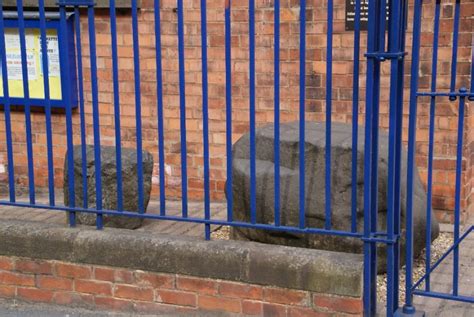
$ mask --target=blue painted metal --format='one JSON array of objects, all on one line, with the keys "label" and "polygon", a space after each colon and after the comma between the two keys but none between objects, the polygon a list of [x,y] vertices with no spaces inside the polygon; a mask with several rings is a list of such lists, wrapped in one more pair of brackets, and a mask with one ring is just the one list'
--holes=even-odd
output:
[{"label": "blue painted metal", "polygon": [[249,0],[249,108],[250,140],[250,220],[254,225],[256,222],[256,163],[255,124],[255,81],[255,0]]},{"label": "blue painted metal", "polygon": [[[67,148],[67,163],[68,183],[69,205],[71,207],[76,207],[75,194],[74,167],[73,138],[72,121],[72,106],[69,98],[66,98],[65,108],[66,112],[66,126]],[[64,6],[60,6],[60,25],[62,30],[60,40],[64,43],[68,41],[67,24],[66,9]],[[64,76],[61,77],[61,91],[65,93],[68,97],[70,94],[70,76],[69,72],[65,72]],[[69,65],[69,53],[65,49],[60,51],[61,58],[64,62],[65,65]],[[75,212],[70,212],[68,215],[69,225],[75,228],[76,216]]]},{"label": "blue painted metal", "polygon": [[[456,91],[458,48],[461,8],[460,1],[456,1],[453,28],[453,35],[450,82],[449,91],[438,91],[437,84],[438,48],[439,44],[440,28],[441,1],[437,0],[435,7],[431,78],[430,92],[418,91],[418,78],[420,47],[420,36],[422,5],[421,1],[415,4],[412,63],[412,79],[410,97],[410,121],[409,126],[407,204],[407,240],[406,291],[407,295],[403,313],[407,315],[417,313],[413,304],[413,295],[426,296],[428,297],[474,303],[474,298],[459,294],[459,268],[460,264],[459,243],[472,231],[474,227],[471,227],[461,235],[460,228],[461,206],[460,202],[461,188],[462,156],[466,99],[472,99],[474,95],[465,88]],[[436,112],[437,100],[447,97],[452,103],[459,98],[458,109],[458,136],[456,154],[456,162],[454,224],[454,243],[442,257],[431,265],[431,227],[432,209],[431,205],[432,191]],[[414,149],[416,138],[417,97],[430,97],[428,164],[427,197],[426,252],[426,261],[425,275],[413,284],[412,272],[413,242],[413,224],[412,220],[414,161],[415,154]],[[430,284],[430,275],[445,259],[449,254],[453,254],[452,290],[450,294],[433,291]],[[418,289],[423,281],[425,283],[424,290]]]},{"label": "blue painted metal", "polygon": [[231,0],[226,0],[225,3],[225,70],[226,82],[225,86],[226,91],[225,96],[226,94],[226,167],[227,179],[226,186],[227,208],[227,222],[233,222],[233,198],[232,185],[233,181],[232,164],[232,78],[231,55]]},{"label": "blue painted metal", "polygon": [[[376,274],[373,263],[376,261],[376,253],[375,246],[369,239],[373,231],[373,213],[371,210],[373,207],[372,200],[377,198],[373,196],[372,170],[373,166],[373,137],[374,131],[378,128],[373,126],[374,120],[373,118],[376,113],[374,103],[374,85],[376,85],[376,72],[375,59],[367,58],[367,65],[366,92],[366,117],[365,132],[364,155],[364,193],[364,274],[364,288],[363,292],[364,314],[366,316],[372,315],[376,309],[376,302],[372,293],[375,288],[373,282]],[[377,48],[375,38],[376,40],[376,3],[372,1],[369,4],[369,11],[367,41],[367,49],[368,53],[375,52]]]},{"label": "blue painted metal", "polygon": [[178,26],[178,46],[179,68],[179,83],[180,105],[180,132],[181,154],[181,165],[182,199],[182,213],[183,217],[188,217],[187,185],[187,157],[186,134],[186,107],[185,84],[185,68],[184,61],[185,63],[184,48],[184,17],[183,0],[177,0]]},{"label": "blue painted metal", "polygon": [[[9,199],[11,203],[16,201],[14,170],[13,150],[12,141],[11,116],[11,106],[9,92],[8,73],[7,62],[6,58],[1,58],[2,82],[4,98],[4,109],[5,123],[6,143],[7,157],[8,169]],[[5,32],[4,21],[3,6],[0,6],[0,56],[6,56],[5,39]]]},{"label": "blue painted metal", "polygon": [[274,6],[274,218],[275,226],[280,226],[281,223],[280,208],[280,0],[275,0]]},{"label": "blue painted metal", "polygon": [[136,139],[137,161],[137,167],[138,207],[138,213],[145,213],[144,206],[143,162],[142,137],[142,129],[141,106],[140,70],[139,42],[138,29],[138,20],[137,13],[138,15],[137,0],[132,0],[132,16],[133,48],[134,70],[135,92],[135,105]]},{"label": "blue painted metal", "polygon": [[[472,225],[469,229],[465,230],[465,232],[455,241],[451,247],[447,249],[443,255],[431,266],[430,271],[426,271],[424,275],[411,287],[414,291],[423,281],[427,281],[426,280],[431,273],[432,272],[452,253],[454,249],[458,247],[463,240],[473,231],[474,231],[474,225]],[[423,292],[426,293],[430,293],[427,291]]]},{"label": "blue painted metal", "polygon": [[359,92],[360,52],[360,23],[361,5],[360,0],[356,0],[355,3],[354,40],[354,47],[353,86],[352,109],[352,167],[351,176],[352,180],[351,195],[351,232],[357,232],[357,187],[358,149],[358,136]]},{"label": "blue painted metal", "polygon": [[419,58],[420,46],[421,24],[422,4],[422,0],[416,0],[414,10],[413,29],[412,52],[411,81],[410,85],[411,89],[410,94],[410,107],[408,147],[407,172],[407,185],[406,218],[406,281],[405,285],[406,291],[406,295],[405,304],[402,311],[407,314],[413,313],[416,311],[413,305],[413,295],[411,289],[413,282],[413,196],[414,164],[416,133],[416,124],[417,102],[418,78]]},{"label": "blue painted metal", "polygon": [[[28,203],[18,202],[13,203],[1,200],[0,205],[25,207],[29,208],[46,209],[56,211],[71,211],[105,215],[123,216],[133,218],[151,219],[195,223],[217,225],[225,225],[246,228],[250,228],[294,233],[305,234],[313,234],[332,235],[346,237],[361,238],[363,234],[337,230],[328,230],[317,228],[301,228],[290,226],[281,226],[277,227],[271,224],[252,224],[248,222],[238,221],[234,221],[230,222],[226,220],[212,219],[207,220],[203,218],[175,216],[164,216],[154,213],[147,213],[141,214],[131,211],[120,211],[103,209],[99,210],[95,208],[86,209],[78,207],[73,208],[65,206],[51,206],[38,203],[34,206]],[[366,240],[369,241],[384,243],[391,243],[394,242],[389,240],[380,238],[370,237]]]},{"label": "blue painted metal", "polygon": [[[389,145],[388,154],[388,170],[387,225],[387,238],[391,240],[395,238],[395,214],[398,210],[395,209],[395,200],[399,197],[395,196],[396,159],[398,147],[396,138],[397,128],[397,109],[400,105],[399,100],[400,91],[397,87],[404,82],[399,82],[399,62],[395,58],[389,61],[391,65],[390,76],[390,91],[389,114],[389,134],[388,141]],[[387,304],[386,313],[388,317],[393,315],[398,308],[394,294],[394,289],[398,287],[398,281],[395,271],[399,268],[395,266],[396,256],[395,250],[396,244],[387,244]],[[400,24],[398,23],[401,19],[401,3],[397,1],[391,3],[391,8],[390,12],[391,16],[389,27],[389,51],[396,54],[400,48]]]},{"label": "blue painted metal", "polygon": [[305,91],[306,85],[305,81],[306,72],[305,68],[306,64],[306,0],[300,0],[300,37],[299,54],[300,52],[299,67],[300,82],[299,91],[299,228],[305,228]]},{"label": "blue painted metal", "polygon": [[[398,59],[399,66],[398,73],[398,102],[396,114],[397,116],[396,144],[395,165],[395,180],[394,225],[394,234],[398,237],[400,237],[401,229],[401,199],[399,199],[401,192],[401,173],[402,151],[402,140],[403,118],[404,82],[404,59]],[[401,6],[401,21],[399,27],[403,29],[400,32],[400,51],[404,53],[406,44],[406,32],[408,20],[408,0],[403,0]],[[393,288],[394,307],[399,309],[399,289],[400,285],[399,274],[399,269],[394,269],[394,280],[395,284]],[[398,238],[394,245],[394,268],[400,268],[400,243]]]},{"label": "blue painted metal", "polygon": [[[452,52],[451,71],[450,92],[454,92],[456,89],[456,79],[457,57],[458,49],[459,35],[460,13],[460,8],[461,0],[456,0],[455,8],[455,12],[453,24],[453,35]],[[456,99],[454,96],[450,96],[450,100],[453,101]]]},{"label": "blue painted metal", "polygon": [[[77,107],[77,92],[75,72],[76,68],[75,60],[71,60],[70,64],[66,65],[60,54],[59,58],[60,68],[60,77],[64,78],[69,75],[70,77],[69,88],[71,93],[68,97],[63,90],[60,99],[50,99],[49,103],[52,109],[65,109],[65,104],[70,102],[73,108]],[[59,38],[62,36],[62,31],[73,33],[73,15],[70,13],[67,14],[67,28],[61,28],[59,20],[59,13],[55,14],[49,14],[46,11],[46,28],[56,30]],[[37,98],[30,95],[26,102],[25,97],[15,97],[9,96],[9,105],[19,105],[24,106],[28,102],[30,108],[35,107],[41,107],[46,109],[47,98]],[[25,30],[32,29],[41,30],[40,14],[33,14],[29,11],[25,11],[23,15],[23,24]],[[4,18],[4,28],[19,29],[19,19],[18,12],[5,11]],[[58,47],[59,51],[66,50],[70,52],[72,58],[74,54],[74,42],[73,37],[69,37],[67,42],[58,41]],[[0,98],[0,104],[6,103],[1,96]],[[61,85],[68,84],[61,80]],[[69,74],[64,73],[69,72]]]},{"label": "blue painted metal", "polygon": [[33,154],[31,126],[31,110],[30,97],[27,61],[27,52],[25,32],[25,25],[23,8],[23,4],[22,0],[17,0],[18,20],[18,24],[21,58],[21,63],[23,87],[25,111],[25,128],[27,152],[28,179],[29,195],[29,200],[31,204],[35,204],[35,184],[34,171]]},{"label": "blue painted metal", "polygon": [[85,113],[84,96],[83,81],[82,58],[82,45],[81,36],[80,15],[80,11],[78,7],[74,7],[75,23],[76,44],[77,58],[77,63],[78,67],[77,71],[79,91],[80,124],[81,142],[81,154],[82,162],[81,162],[83,198],[82,207],[87,209],[88,207],[87,175],[87,164],[86,131]]},{"label": "blue painted metal", "polygon": [[91,6],[91,7],[95,5],[96,1],[94,0],[57,0],[56,3],[60,6],[72,6],[76,7],[83,6],[87,6],[87,7]]},{"label": "blue painted metal", "polygon": [[[91,5],[87,9],[89,33],[90,64],[92,96],[93,123],[94,143],[94,160],[96,183],[96,210],[102,210],[102,180],[101,165],[100,130],[98,100],[97,66],[96,43],[95,30],[94,9]],[[103,229],[103,213],[97,213],[96,225],[97,229]]]},{"label": "blue painted metal", "polygon": [[[208,102],[208,93],[207,50],[207,25],[206,4],[206,0],[201,0],[201,52],[202,56],[201,60],[202,64],[202,97],[203,129],[203,133],[204,179],[204,216],[206,220],[209,220],[211,216],[210,207],[210,179],[209,172],[210,174],[209,157],[209,137]],[[210,241],[210,224],[205,224],[205,239]]]},{"label": "blue painted metal", "polygon": [[325,228],[329,231],[331,228],[331,157],[332,114],[332,58],[333,36],[333,11],[334,9],[333,0],[328,0],[327,17],[327,42],[326,65],[326,118],[325,153]]},{"label": "blue painted metal", "polygon": [[114,114],[115,136],[116,164],[116,168],[117,200],[117,210],[123,210],[123,199],[122,176],[122,156],[121,145],[120,100],[119,82],[118,73],[118,64],[117,41],[116,16],[115,0],[110,0],[109,4],[111,40],[112,56],[113,89],[114,93]]},{"label": "blue painted metal", "polygon": [[[460,230],[460,220],[461,208],[460,204],[462,167],[463,153],[464,120],[465,110],[465,98],[463,95],[459,100],[458,127],[458,134],[456,156],[455,199],[454,222],[454,244],[459,240]],[[459,284],[459,248],[456,246],[453,253],[453,296],[458,296]],[[461,88],[460,92],[464,93],[467,91],[465,88]]]},{"label": "blue painted metal", "polygon": [[42,59],[43,78],[45,106],[45,119],[47,144],[48,170],[48,180],[49,202],[50,205],[55,205],[54,175],[53,151],[52,146],[52,136],[51,113],[51,101],[50,99],[49,74],[46,31],[46,22],[44,4],[44,0],[39,0],[39,15],[40,25],[41,45]]},{"label": "blue painted metal", "polygon": [[162,64],[161,29],[160,4],[160,0],[154,0],[154,7],[157,8],[154,12],[155,24],[155,41],[156,73],[157,91],[158,135],[158,145],[159,167],[160,193],[160,215],[164,216],[166,212],[165,180],[165,166],[164,145],[163,104],[163,87]]},{"label": "blue painted metal", "polygon": [[[431,237],[432,233],[431,231],[432,195],[433,167],[434,145],[434,135],[436,96],[431,96],[430,101],[430,112],[429,135],[429,140],[428,167],[427,190],[426,231],[426,244],[425,248],[426,254],[425,268],[426,272],[430,272],[431,262]],[[434,25],[433,40],[432,71],[431,78],[431,92],[435,92],[436,90],[438,55],[438,46],[440,11],[440,0],[436,2]],[[430,277],[428,274],[425,284],[425,290],[430,291]]]}]

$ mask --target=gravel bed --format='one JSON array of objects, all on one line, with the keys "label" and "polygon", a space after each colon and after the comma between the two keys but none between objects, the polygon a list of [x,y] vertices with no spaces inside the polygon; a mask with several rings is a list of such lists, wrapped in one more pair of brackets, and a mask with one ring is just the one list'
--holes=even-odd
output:
[{"label": "gravel bed", "polygon": [[220,227],[215,230],[216,231],[211,232],[211,239],[224,240],[230,240],[230,226],[220,226]]},{"label": "gravel bed", "polygon": [[[436,240],[433,241],[431,247],[431,264],[433,264],[453,245],[453,238],[452,233],[445,232],[441,232]],[[419,257],[413,261],[413,281],[416,282],[425,274],[425,262],[426,253],[424,248]],[[379,303],[386,303],[387,285],[387,274],[382,274],[377,276],[377,299]],[[400,271],[399,303],[403,303],[405,299],[405,282],[406,278],[405,273],[405,264]],[[420,288],[424,286],[424,282],[419,285]]]}]

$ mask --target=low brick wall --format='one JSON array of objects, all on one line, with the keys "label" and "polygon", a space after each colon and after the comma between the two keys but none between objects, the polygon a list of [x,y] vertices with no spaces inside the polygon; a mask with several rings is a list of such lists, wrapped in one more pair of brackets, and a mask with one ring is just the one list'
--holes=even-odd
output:
[{"label": "low brick wall", "polygon": [[[360,256],[350,254],[232,241],[197,241],[180,237],[162,236],[115,229],[99,231],[89,228],[71,229],[58,226],[34,223],[2,222],[0,228],[0,297],[33,302],[39,302],[98,309],[153,314],[206,315],[311,316],[362,316],[362,268]],[[184,261],[190,255],[195,261]],[[115,248],[108,243],[115,240]]]},{"label": "low brick wall", "polygon": [[45,260],[36,260],[14,257],[0,257],[0,297],[11,298],[33,302],[39,302],[98,309],[116,310],[143,313],[193,313],[222,312],[249,315],[280,316],[329,316],[335,313],[357,315],[362,314],[362,302],[360,298],[344,296],[334,296],[312,292],[252,284],[233,282],[217,279],[200,278],[177,274],[162,274],[130,269],[91,265],[85,265],[59,261]]}]

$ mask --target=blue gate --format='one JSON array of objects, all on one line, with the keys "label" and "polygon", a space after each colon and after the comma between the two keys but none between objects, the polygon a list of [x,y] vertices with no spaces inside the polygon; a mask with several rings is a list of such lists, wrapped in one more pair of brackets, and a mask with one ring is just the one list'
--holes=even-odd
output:
[{"label": "blue gate", "polygon": [[[65,172],[68,173],[69,206],[58,205],[55,200],[54,174],[54,148],[52,139],[52,117],[53,102],[48,78],[47,14],[44,0],[39,0],[39,29],[41,34],[42,68],[44,70],[44,117],[46,126],[47,176],[48,176],[49,203],[38,203],[35,196],[35,171],[32,140],[31,107],[38,105],[30,95],[28,75],[25,14],[22,0],[17,0],[26,142],[29,202],[16,201],[11,111],[16,101],[9,97],[7,58],[2,58],[3,96],[1,102],[4,108],[7,152],[9,199],[1,200],[0,205],[34,207],[69,212],[69,223],[72,228],[76,223],[76,212],[96,213],[98,230],[103,228],[103,215],[203,223],[205,239],[210,239],[210,225],[236,226],[307,234],[323,234],[361,239],[364,242],[364,313],[366,316],[376,315],[377,244],[385,244],[387,248],[387,316],[393,316],[402,303],[399,303],[399,268],[400,266],[402,133],[406,28],[408,19],[408,1],[368,1],[364,149],[364,230],[357,230],[357,137],[352,138],[352,191],[351,214],[353,216],[350,230],[333,230],[331,199],[331,133],[326,133],[325,155],[325,224],[323,228],[308,227],[305,222],[305,116],[306,116],[307,40],[306,0],[299,0],[299,222],[296,227],[280,223],[280,0],[274,0],[274,159],[275,159],[275,209],[274,224],[257,223],[256,206],[256,30],[255,28],[255,0],[248,0],[248,91],[249,91],[250,173],[250,222],[233,220],[232,174],[232,0],[222,0],[225,30],[225,120],[226,167],[227,167],[227,220],[212,219],[210,211],[211,195],[210,195],[209,87],[208,87],[208,41],[206,0],[200,0],[201,95],[202,95],[202,151],[203,151],[204,205],[202,217],[188,216],[188,174],[187,175],[185,26],[183,0],[176,0],[179,76],[180,149],[182,216],[167,215],[165,186],[159,186],[160,214],[144,213],[143,165],[142,165],[142,96],[141,91],[138,1],[131,0],[137,175],[139,213],[123,210],[122,168],[121,113],[115,0],[109,0],[111,55],[112,55],[113,104],[117,163],[117,211],[103,209],[101,173],[96,173],[96,207],[88,206],[86,178],[83,179],[84,201],[75,201],[73,118],[72,110],[77,99],[80,121],[79,130],[82,157],[86,157],[86,129],[81,19],[86,19],[89,44],[88,63],[90,67],[93,142],[96,172],[101,170],[101,129],[98,84],[97,45],[96,46],[95,0],[58,0],[60,42],[68,43],[72,31],[68,26],[70,13],[73,13],[75,54],[69,54],[63,49],[60,58],[65,65],[78,65],[72,74],[68,72],[61,76],[61,90],[66,95],[75,95],[74,98],[64,98],[68,164]],[[459,138],[456,177],[455,245],[450,250],[457,256],[458,245],[472,228],[462,235],[459,231],[460,166],[465,98],[473,99],[473,79],[469,94],[465,87],[456,92],[457,29],[459,28],[459,1],[456,2],[455,30],[453,39],[453,66],[450,92],[436,92],[436,86],[429,93],[417,90],[422,0],[415,0],[410,105],[408,138],[407,301],[403,313],[414,313],[412,295],[428,295],[471,301],[454,291],[451,295],[430,293],[429,282],[425,291],[416,290],[420,282],[412,283],[412,205],[417,97],[430,96],[433,121],[436,98],[447,97],[459,105]],[[381,232],[377,225],[380,95],[384,87],[381,85],[382,64],[389,63],[389,153],[388,152],[387,231]],[[159,184],[165,184],[164,83],[167,80],[163,77],[161,0],[154,0],[155,59],[156,59]],[[352,115],[353,136],[358,136],[362,0],[355,0],[353,46]],[[333,109],[333,35],[334,35],[334,0],[327,0],[325,130],[331,131]],[[6,56],[4,6],[0,6],[0,56]],[[457,260],[455,260],[453,280],[455,286],[457,282]],[[430,125],[430,145],[433,146],[433,124]],[[433,48],[433,59],[436,65],[436,45]],[[83,159],[83,175],[86,175],[86,163]],[[432,72],[433,80],[436,81],[436,66]],[[437,1],[437,17],[439,17],[439,1]],[[437,266],[427,267],[428,273]],[[77,80],[77,87],[69,84]],[[435,28],[440,26],[435,17]],[[430,163],[434,154],[430,151]],[[423,279],[429,281],[429,273]]]},{"label": "blue gate", "polygon": [[[416,1],[414,11],[410,101],[409,137],[408,152],[407,213],[406,236],[407,242],[406,255],[406,302],[399,315],[412,315],[417,313],[413,303],[413,295],[432,297],[469,303],[474,303],[474,297],[461,294],[459,290],[460,262],[459,248],[462,241],[474,230],[474,226],[468,224],[461,233],[461,216],[462,210],[461,203],[462,181],[463,148],[465,144],[466,101],[474,101],[474,48],[471,53],[471,59],[467,64],[469,70],[459,74],[458,60],[459,56],[459,40],[461,36],[461,1],[456,1],[454,5],[454,15],[452,23],[452,46],[450,66],[450,78],[448,87],[440,86],[438,80],[439,55],[441,34],[441,13],[442,5],[440,1],[436,1],[434,8],[434,16],[431,61],[431,73],[429,89],[420,89],[419,85],[420,57],[420,47],[423,43],[421,35],[422,25],[423,1]],[[436,110],[443,102],[453,105],[457,112],[457,142],[455,154],[455,177],[453,243],[440,258],[433,263],[431,252],[431,233],[435,140]],[[429,138],[427,188],[427,209],[425,274],[417,280],[413,280],[413,194],[413,182],[415,162],[415,150],[417,123],[417,106],[420,100],[429,103]],[[452,277],[452,289],[450,294],[432,290],[430,276],[437,267],[451,254],[453,258]],[[472,29],[463,31],[468,31],[467,35],[472,38]],[[470,81],[470,89],[462,85],[467,85]],[[458,79],[461,74],[464,78]]]}]

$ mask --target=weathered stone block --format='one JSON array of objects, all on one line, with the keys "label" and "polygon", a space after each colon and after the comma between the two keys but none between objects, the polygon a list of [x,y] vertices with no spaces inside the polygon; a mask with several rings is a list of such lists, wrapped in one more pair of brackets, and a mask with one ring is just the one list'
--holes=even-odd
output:
[{"label": "weathered stone block", "polygon": [[[114,146],[101,146],[101,169],[102,191],[102,209],[117,210],[117,188],[116,151]],[[137,153],[135,149],[122,148],[122,177],[123,199],[123,209],[127,211],[138,211]],[[91,144],[86,147],[87,156],[86,160],[87,176],[87,195],[88,207],[96,208],[96,177],[94,153],[94,148]],[[81,146],[77,145],[73,147],[74,161],[75,205],[82,207],[83,201],[83,182]],[[145,211],[150,199],[151,185],[151,179],[153,168],[153,157],[149,152],[143,151],[143,186],[144,194],[143,203]],[[143,219],[120,216],[113,216],[103,215],[104,226],[121,228],[134,229],[141,226]],[[76,213],[78,224],[95,225],[96,219],[96,215],[91,213]],[[64,204],[69,207],[69,195],[67,165],[67,152],[66,154],[64,173]]]},{"label": "weathered stone block", "polygon": [[[352,149],[352,128],[351,124],[332,123],[331,190],[332,229],[350,231],[351,227]],[[325,123],[306,122],[305,163],[305,219],[307,227],[325,228]],[[281,224],[287,226],[298,226],[299,214],[299,127],[297,122],[280,125],[280,148]],[[274,133],[273,124],[257,129],[256,136],[256,206],[257,222],[269,224],[274,223]],[[357,253],[362,253],[362,240],[354,238],[337,237],[329,235],[299,234],[243,228],[232,228],[232,238],[301,247]],[[233,178],[234,214],[235,220],[248,222],[250,218],[250,167],[249,134],[245,134],[233,146]],[[385,231],[387,216],[388,157],[388,135],[380,131],[378,170],[378,230]],[[425,244],[426,220],[426,194],[417,171],[415,169],[414,190],[414,245],[415,255],[419,255]],[[364,129],[360,126],[358,135],[357,174],[357,224],[358,232],[362,232],[364,211],[363,197],[364,189],[363,177],[364,173]],[[401,171],[401,222],[405,224],[406,210],[406,152],[403,151]],[[379,244],[379,270],[385,270],[386,256],[385,245]],[[439,226],[433,216],[432,229],[432,239],[438,236]],[[404,234],[402,234],[402,257],[404,252]]]}]

